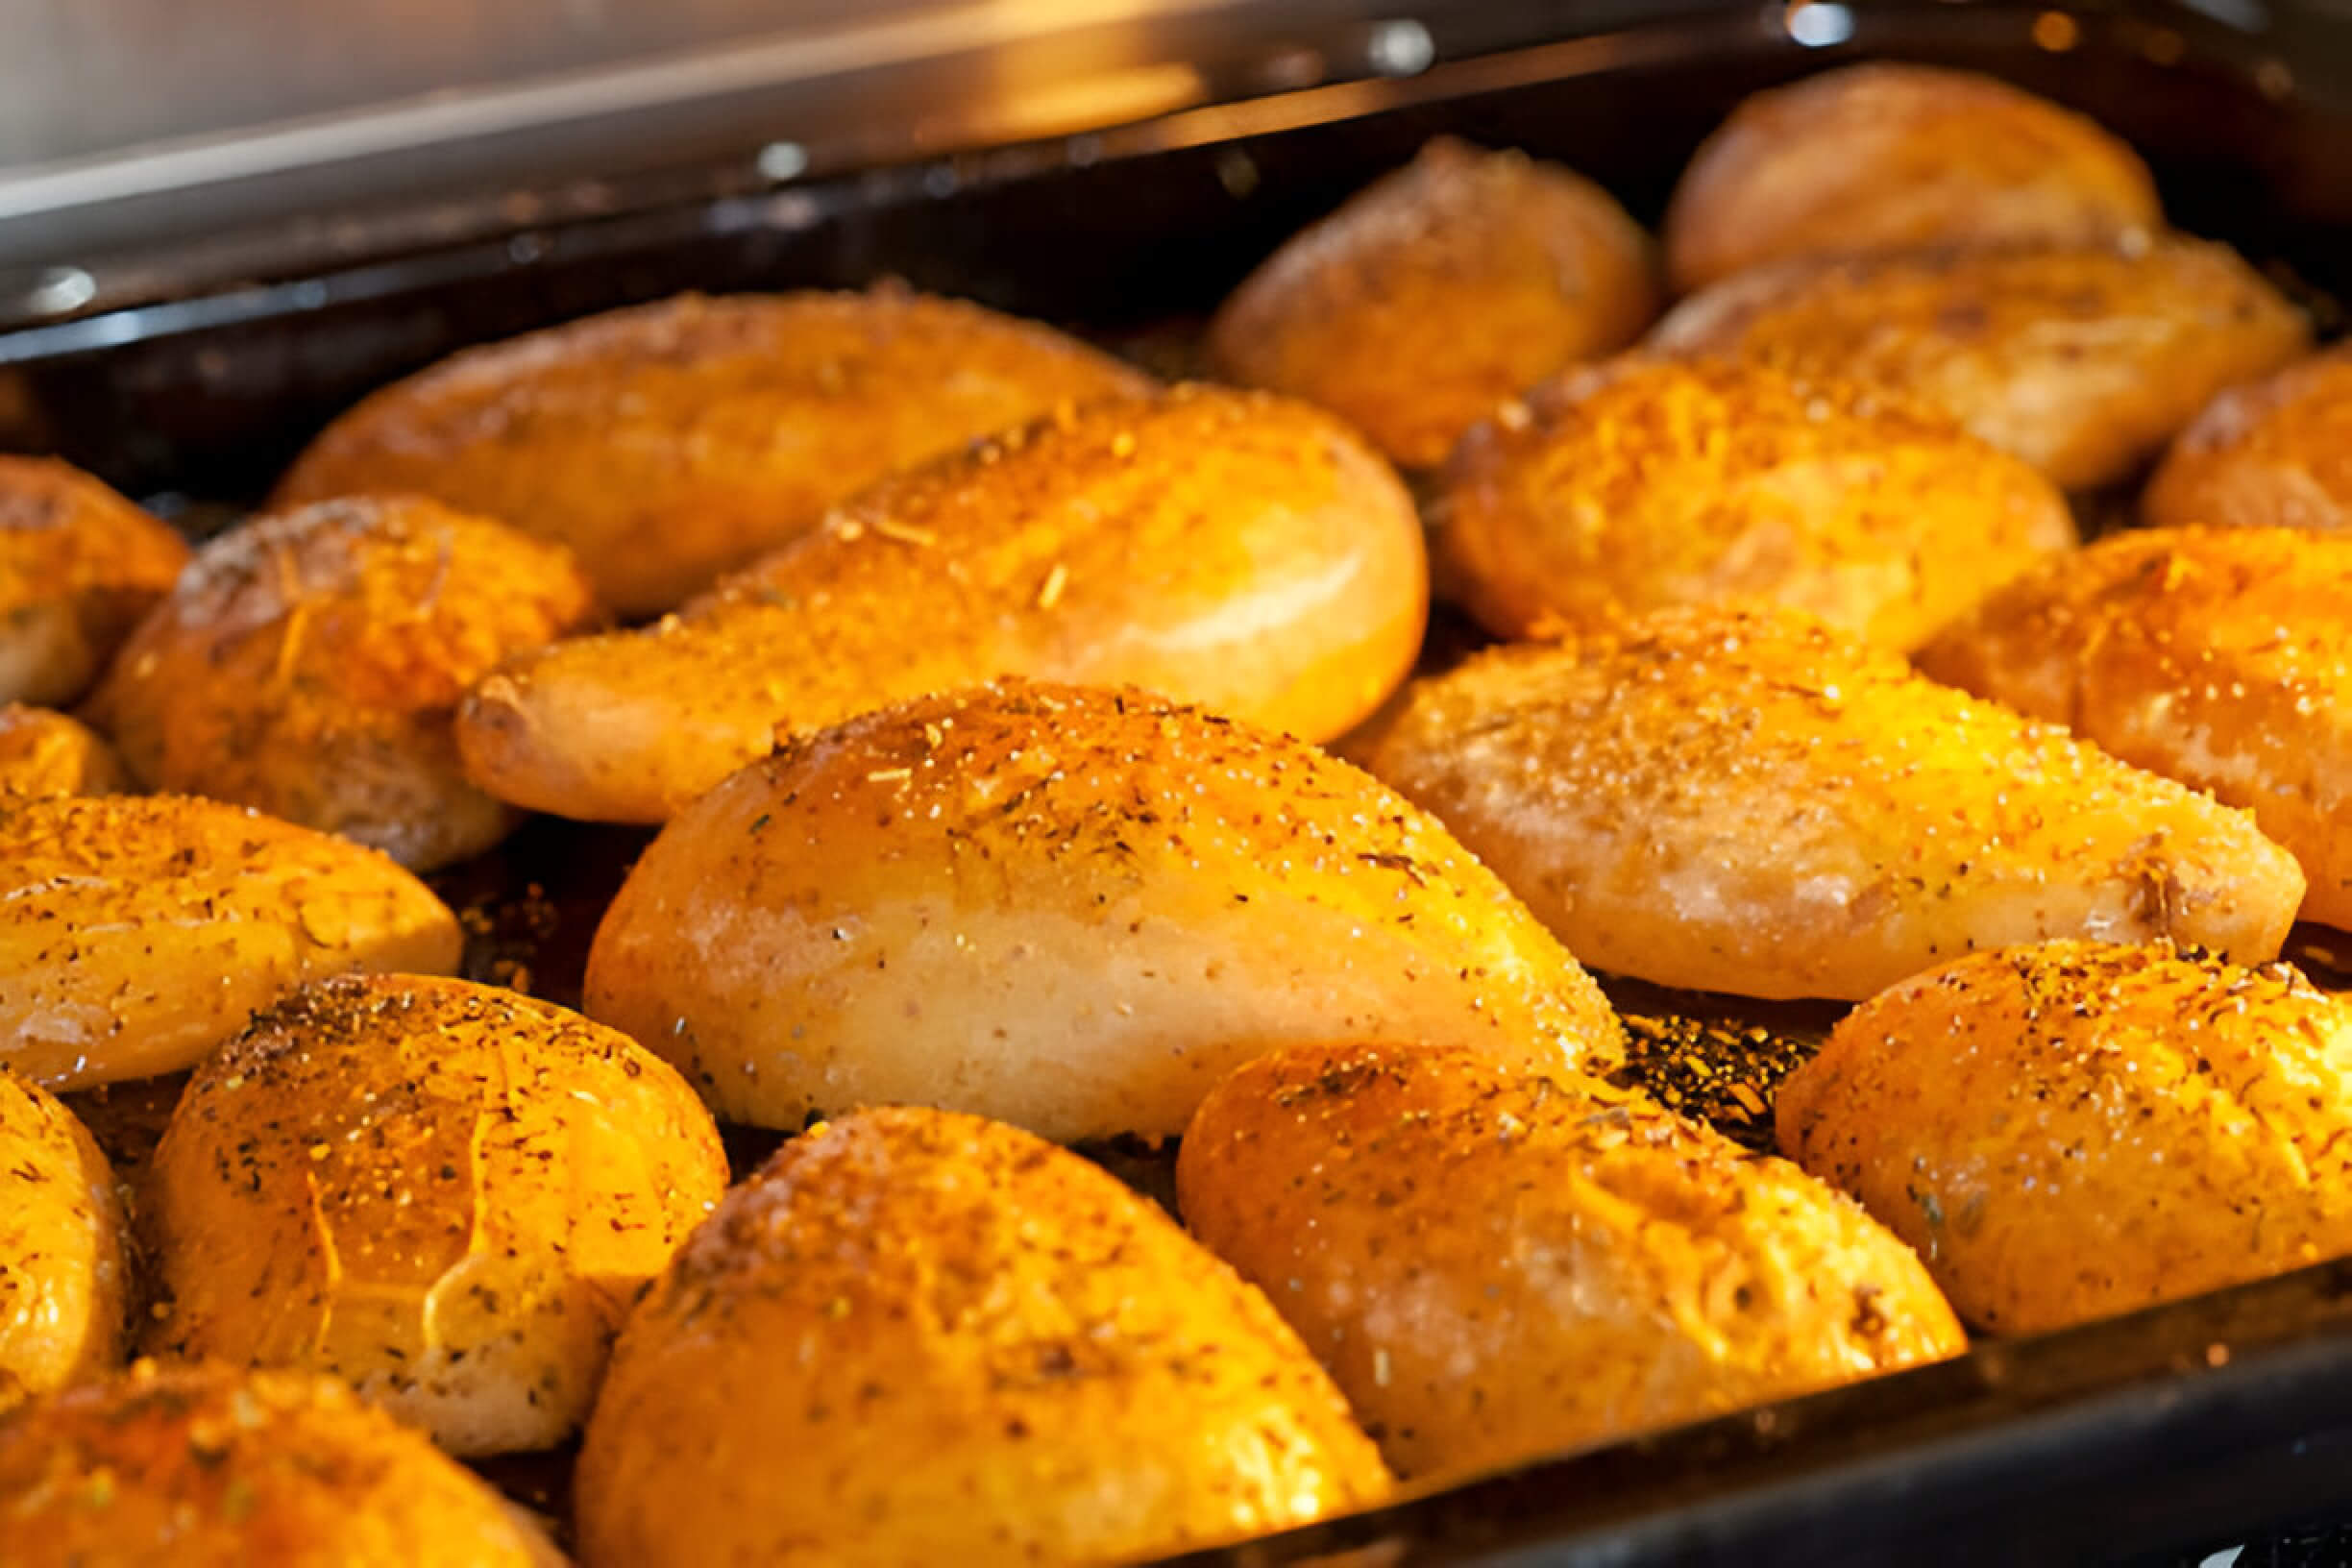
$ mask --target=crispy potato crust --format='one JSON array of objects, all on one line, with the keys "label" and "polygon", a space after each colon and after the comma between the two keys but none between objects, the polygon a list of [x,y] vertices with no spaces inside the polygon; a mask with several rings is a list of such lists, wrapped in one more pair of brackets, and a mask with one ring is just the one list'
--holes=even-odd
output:
[{"label": "crispy potato crust", "polygon": [[1388,1477],[1330,1381],[1264,1300],[1141,1198],[1089,1163],[1003,1125],[941,1112],[897,1109],[864,1112],[793,1139],[694,1236],[629,1324],[588,1432],[576,1488],[581,1555],[589,1568],[729,1562],[790,1565],[1127,1561],[1231,1540],[1378,1501]]},{"label": "crispy potato crust", "polygon": [[2149,171],[2130,147],[2089,118],[1989,77],[1946,68],[1877,61],[1826,72],[1747,98],[1697,153],[1678,186],[1664,225],[1668,266],[1678,292],[1692,291],[1752,266],[1804,256],[1912,249],[1956,244],[2090,243],[2163,227],[2163,213]]},{"label": "crispy potato crust", "polygon": [[103,1375],[121,1360],[129,1275],[125,1250],[125,1218],[110,1166],[90,1135],[54,1095],[11,1072],[0,1068],[0,1168],[8,1177],[8,1203],[0,1209],[0,1412],[27,1398]]},{"label": "crispy potato crust", "polygon": [[1936,678],[2067,727],[2119,758],[2251,810],[2266,835],[2293,851],[2307,875],[2303,918],[2352,928],[2352,538],[2273,528],[2189,529],[2127,532],[2102,541],[2059,570],[2043,569],[2018,581],[1921,652],[1921,668]]},{"label": "crispy potato crust", "polygon": [[681,616],[648,631],[575,641],[519,660],[477,689],[460,717],[459,735],[470,775],[494,795],[531,808],[597,820],[660,821],[771,747],[777,731],[809,732],[880,706],[1007,674],[1098,684],[1135,684],[1315,741],[1340,732],[1373,710],[1413,664],[1427,616],[1427,568],[1411,501],[1382,460],[1327,413],[1269,395],[1188,386],[1158,400],[1099,405],[1011,433],[881,484],[834,512],[820,532],[740,574]]},{"label": "crispy potato crust", "polygon": [[1398,1472],[1409,1479],[1467,1474],[1957,1354],[1965,1345],[1957,1322],[1916,1257],[1854,1204],[1781,1160],[1758,1159],[1647,1099],[1578,1075],[1507,1069],[1462,1050],[1316,1044],[1256,1060],[1224,1081],[1202,1105],[1183,1141],[1177,1174],[1183,1212],[1193,1234],[1262,1287],[1329,1367]]},{"label": "crispy potato crust", "polygon": [[102,483],[61,461],[0,454],[0,700],[53,705],[74,701],[100,674],[121,641],[152,604],[168,593],[189,553],[179,534]]},{"label": "crispy potato crust", "polygon": [[2065,489],[2089,489],[2129,478],[2224,386],[2269,373],[2307,351],[2310,331],[2303,316],[2227,247],[2179,236],[2098,246],[1962,250],[1776,265],[1738,275],[1691,297],[1660,322],[1649,344],[1665,355],[1742,359],[1771,365],[1803,380],[1838,378],[1941,409],[1982,439],[2028,460]]},{"label": "crispy potato crust", "polygon": [[0,796],[0,1063],[53,1089],[76,1089],[187,1068],[243,1026],[251,1014],[306,979],[351,971],[445,971],[457,966],[462,944],[455,916],[424,885],[376,851],[218,802],[175,796],[27,797]]},{"label": "crispy potato crust", "polygon": [[0,706],[0,792],[30,796],[107,795],[125,792],[133,786],[121,760],[103,737],[68,715],[46,709],[12,703]]},{"label": "crispy potato crust", "polygon": [[1995,586],[2076,538],[2064,497],[2027,464],[1964,434],[1941,416],[1917,412],[1840,381],[1804,385],[1763,366],[1626,358],[1548,383],[1464,437],[1443,475],[1439,542],[1455,586],[1487,628],[1504,637],[1600,627],[1614,619],[1678,603],[1779,605],[1808,612],[1886,647],[1913,648]]},{"label": "crispy potato crust", "polygon": [[2223,391],[2176,440],[2142,497],[2141,517],[2149,526],[2288,527],[2317,530],[2352,531],[2352,347],[2339,347],[2254,383]]},{"label": "crispy potato crust", "polygon": [[1561,166],[1439,137],[1411,163],[1371,185],[1280,249],[1234,292],[1211,326],[1210,354],[1226,376],[1321,404],[1350,420],[1402,466],[1429,469],[1443,460],[1458,434],[1498,404],[1566,366],[1613,352],[1636,338],[1660,307],[1654,259],[1648,237],[1605,191]]},{"label": "crispy potato crust", "polygon": [[162,1297],[143,1337],[153,1354],[331,1372],[461,1457],[554,1447],[585,1419],[611,1346],[638,1295],[725,1189],[727,1163],[707,1112],[671,1066],[619,1034],[549,1003],[464,981],[408,976],[332,979],[286,997],[196,1071],[156,1153],[141,1213]]},{"label": "crispy potato crust", "polygon": [[507,527],[416,498],[369,498],[313,505],[253,521],[207,544],[172,594],[140,624],[86,712],[113,736],[132,771],[150,788],[232,801],[381,848],[411,869],[429,870],[482,851],[509,832],[520,815],[465,781],[452,723],[461,695],[504,659],[591,624],[599,616],[590,586],[566,551]]},{"label": "crispy potato crust", "polygon": [[1150,379],[1053,331],[966,304],[883,287],[865,292],[708,298],[692,295],[605,314],[464,353],[376,394],[330,426],[280,484],[277,506],[363,493],[420,493],[571,547],[613,609],[634,616],[669,609],[717,577],[813,527],[828,506],[889,473],[1070,403],[1147,392]]},{"label": "crispy potato crust", "polygon": [[426,1438],[362,1404],[331,1378],[306,1374],[244,1372],[219,1365],[164,1368],[143,1361],[109,1381],[80,1384],[0,1420],[0,1558],[15,1568],[137,1568],[165,1561],[177,1568],[559,1568],[562,1560],[537,1530],[484,1483],[435,1451]]},{"label": "crispy potato crust", "polygon": [[2260,962],[2276,957],[2304,891],[2292,857],[2258,832],[2251,817],[2125,765],[2059,730],[1927,681],[1896,656],[1794,616],[1691,610],[1662,612],[1578,645],[1505,647],[1413,686],[1360,746],[1370,770],[1445,822],[1590,965],[1661,984],[1764,997],[1863,997],[1960,952],[2052,936],[2177,937]]},{"label": "crispy potato crust", "polygon": [[2251,970],[2161,947],[2062,942],[1969,956],[1874,997],[1838,1026],[1821,1055],[1782,1083],[1776,1109],[1781,1147],[1809,1169],[1852,1192],[1920,1251],[1966,1320],[1996,1333],[2038,1333],[2243,1282],[2352,1252],[2352,1142],[2340,1135],[2352,1115],[2352,1006],[2314,989],[2286,964]]},{"label": "crispy potato crust", "polygon": [[1063,1141],[1115,1134],[1176,1135],[1216,1079],[1249,1057],[1286,1042],[1332,1036],[1431,1038],[1528,1066],[1614,1059],[1622,1044],[1615,1017],[1587,976],[1513,897],[1435,823],[1358,772],[1298,743],[1139,695],[1006,683],[887,709],[797,743],[744,771],[673,821],[638,863],[598,931],[587,968],[586,1009],[677,1062],[724,1118],[790,1129],[810,1113],[877,1102],[933,1103],[992,1115]]}]

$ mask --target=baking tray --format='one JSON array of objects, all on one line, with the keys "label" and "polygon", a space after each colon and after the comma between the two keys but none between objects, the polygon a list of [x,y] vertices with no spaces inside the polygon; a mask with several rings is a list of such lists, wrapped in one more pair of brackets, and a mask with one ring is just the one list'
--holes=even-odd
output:
[{"label": "baking tray", "polygon": [[[203,531],[249,506],[310,432],[363,392],[460,346],[677,290],[859,285],[887,275],[1064,324],[1165,370],[1186,367],[1200,316],[1278,241],[1442,131],[1561,159],[1601,179],[1652,223],[1697,141],[1744,92],[1851,58],[1910,58],[1983,68],[2098,115],[2147,155],[2179,225],[2235,242],[2336,325],[2334,297],[2352,292],[2352,51],[2338,17],[2233,0],[2171,7],[1810,3],[1760,7],[1627,6],[1605,14],[1563,7],[1443,5],[1406,19],[1428,47],[1403,73],[1346,69],[1346,51],[1395,34],[1358,30],[1325,39],[1316,70],[1338,79],[1055,138],[864,164],[850,142],[797,141],[808,174],[775,178],[776,126],[747,124],[736,154],[620,180],[506,187],[430,207],[366,210],[148,254],[54,258],[90,283],[83,297],[0,301],[0,447],[62,453]],[[2344,1262],[2054,1335],[1984,1344],[1962,1360],[1419,1495],[1375,1512],[1181,1560],[1203,1565],[1562,1564],[2185,1561],[2291,1519],[2352,1516],[2352,1264]],[[469,973],[572,1002],[594,922],[648,834],[540,820],[490,856],[435,879],[469,921]],[[1617,986],[1625,1008],[1767,1030],[1752,1086],[1759,1091],[1836,1010],[1753,1006]],[[103,1137],[134,1163],[170,1086],[84,1100]],[[560,1507],[562,1466],[526,1459],[490,1467],[518,1495]],[[1090,1151],[1145,1189],[1165,1196],[1164,1155],[1118,1146]],[[2352,940],[2302,931],[2296,956],[2340,984]],[[1752,1140],[1761,1125],[1720,1098],[1693,1104]],[[732,1131],[739,1171],[776,1139]]]}]

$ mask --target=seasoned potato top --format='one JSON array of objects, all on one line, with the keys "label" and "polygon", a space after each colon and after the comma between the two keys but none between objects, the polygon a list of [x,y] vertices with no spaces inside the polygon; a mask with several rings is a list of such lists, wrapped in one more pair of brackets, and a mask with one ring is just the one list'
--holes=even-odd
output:
[{"label": "seasoned potato top", "polygon": [[2142,498],[2143,517],[2151,525],[2280,526],[2315,529],[2352,529],[2352,346],[2340,346],[2262,380],[2223,391],[2178,438]]},{"label": "seasoned potato top", "polygon": [[124,1253],[124,1215],[108,1162],[86,1130],[56,1097],[7,1069],[0,1069],[0,1170],[6,1170],[8,1200],[0,1209],[0,1412],[32,1395],[106,1373],[118,1361],[122,1351],[125,1301],[131,1284]]},{"label": "seasoned potato top", "polygon": [[1915,1257],[1853,1204],[1783,1161],[1756,1158],[1651,1101],[1576,1073],[1515,1071],[1458,1049],[1311,1046],[1262,1058],[1241,1068],[1206,1100],[1183,1141],[1177,1177],[1183,1212],[1197,1236],[1257,1281],[1327,1361],[1403,1475],[1457,1475],[1958,1352],[1959,1326]]},{"label": "seasoned potato top", "polygon": [[33,796],[114,794],[131,787],[120,760],[104,739],[72,717],[47,709],[11,703],[0,705],[0,791]]},{"label": "seasoned potato top", "polygon": [[100,482],[61,461],[0,454],[0,699],[54,704],[73,701],[102,670],[119,641],[152,603],[170,589],[189,551],[177,533]]},{"label": "seasoned potato top", "polygon": [[1782,1083],[1776,1109],[1781,1146],[1811,1169],[1853,1192],[1924,1255],[1966,1319],[1997,1332],[2036,1332],[2270,1274],[2352,1250],[2352,1005],[2316,990],[2287,964],[2248,969],[2165,946],[2060,942],[1969,956],[1868,1001],[1838,1026],[1822,1054]]},{"label": "seasoned potato top", "polygon": [[709,299],[694,295],[602,315],[464,353],[372,397],[329,428],[280,485],[280,504],[365,492],[420,493],[572,546],[607,603],[628,615],[664,609],[816,523],[825,507],[888,472],[1071,402],[1146,391],[1149,379],[1052,331],[968,305],[883,287],[861,294],[810,293]]},{"label": "seasoned potato top", "polygon": [[1461,430],[1501,402],[1569,364],[1612,352],[1634,339],[1657,311],[1658,293],[1648,237],[1606,192],[1563,167],[1440,137],[1409,165],[1379,181],[1275,253],[1228,301],[1212,326],[1211,354],[1237,380],[1307,397],[1350,418],[1397,462],[1415,468],[1438,464]]},{"label": "seasoned potato top", "polygon": [[1315,740],[1338,733],[1369,713],[1412,665],[1427,614],[1426,561],[1410,499],[1380,457],[1330,414],[1286,398],[1190,385],[1155,399],[1100,404],[1003,434],[879,484],[835,511],[819,531],[755,564],[657,628],[557,646],[485,681],[468,704],[459,731],[474,778],[518,803],[586,817],[657,821],[769,748],[776,730],[810,731],[882,705],[1006,674],[1148,688]]},{"label": "seasoned potato top", "polygon": [[592,1565],[734,1562],[870,1564],[957,1561],[1111,1562],[1224,1541],[1377,1500],[1387,1476],[1332,1384],[1262,1297],[1190,1240],[1154,1206],[1090,1163],[1004,1125],[942,1112],[889,1108],[820,1126],[790,1142],[688,1241],[628,1326],[586,1442],[577,1487],[582,1556]]},{"label": "seasoned potato top", "polygon": [[1874,62],[1826,72],[1749,97],[1698,151],[1676,191],[1664,233],[1675,287],[1685,292],[1759,263],[1805,255],[1918,248],[1948,243],[2088,242],[2162,226],[2162,211],[2148,170],[2130,147],[2087,117],[1987,76],[1906,63]]},{"label": "seasoned potato top", "polygon": [[2186,529],[2131,531],[2105,539],[2058,571],[2044,568],[2021,578],[1921,652],[1921,665],[1931,675],[2068,727],[2128,761],[2251,809],[2266,833],[2297,853],[2310,878],[2306,917],[2352,926],[2352,537],[2279,528]]},{"label": "seasoned potato top", "polygon": [[325,1376],[241,1372],[218,1365],[164,1367],[142,1361],[122,1376],[67,1389],[0,1422],[0,1558],[15,1568],[121,1568],[166,1561],[178,1568],[243,1568],[261,1563],[297,1568],[552,1568],[562,1558],[490,1487],[435,1451],[426,1438],[362,1404],[341,1384]]},{"label": "seasoned potato top", "polygon": [[248,1015],[306,977],[355,970],[448,970],[457,963],[462,943],[455,918],[427,887],[380,854],[337,839],[217,802],[172,796],[20,798],[0,794],[0,862],[9,878],[0,900],[0,1061],[56,1089],[179,1071],[243,1025]]},{"label": "seasoned potato top", "polygon": [[1817,614],[1888,647],[1914,647],[1992,586],[2075,537],[2064,498],[2027,464],[1964,434],[1946,418],[1838,380],[1802,384],[1763,366],[1629,358],[1550,382],[1466,436],[1444,472],[1442,543],[1481,619],[1501,635],[1596,627],[1616,616],[1679,602],[1776,603]]},{"label": "seasoned potato top", "polygon": [[2300,313],[2226,246],[2169,235],[2099,246],[1961,250],[1777,265],[1741,274],[1690,298],[1659,324],[1650,342],[1663,354],[1737,357],[1766,363],[1805,380],[1842,378],[1940,407],[1989,443],[2025,458],[2063,487],[2087,488],[2126,478],[2224,386],[2275,369],[2306,350],[2309,327]]},{"label": "seasoned potato top", "polygon": [[1372,771],[1441,817],[1591,964],[1662,983],[1765,996],[1864,996],[1963,949],[2051,935],[2173,936],[2228,945],[2258,960],[2276,956],[2303,890],[2294,863],[2243,815],[2122,764],[2058,729],[1926,681],[1899,658],[1795,616],[1669,610],[1573,645],[1505,647],[1420,683],[1366,745]]}]

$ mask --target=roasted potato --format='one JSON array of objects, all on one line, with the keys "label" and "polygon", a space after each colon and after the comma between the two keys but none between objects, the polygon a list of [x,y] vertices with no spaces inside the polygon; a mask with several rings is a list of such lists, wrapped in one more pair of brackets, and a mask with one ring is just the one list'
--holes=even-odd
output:
[{"label": "roasted potato", "polygon": [[0,1420],[0,1559],[14,1568],[560,1568],[562,1559],[532,1523],[479,1480],[435,1451],[425,1437],[363,1404],[334,1379],[306,1374],[243,1372],[221,1365],[164,1367],[143,1361],[109,1381],[77,1385]]},{"label": "roasted potato", "polygon": [[1464,437],[1447,467],[1438,506],[1447,580],[1489,629],[1504,637],[1601,626],[1614,619],[1675,603],[1777,604],[1806,611],[1884,646],[1907,649],[2042,555],[2075,542],[2065,498],[2027,464],[1964,434],[1939,415],[1920,414],[1837,381],[1806,386],[1763,366],[1629,358],[1549,382]]},{"label": "roasted potato", "polygon": [[1874,62],[1830,71],[1746,98],[1687,165],[1668,210],[1663,238],[1675,288],[1686,293],[1753,266],[1800,257],[1962,245],[2097,242],[2163,228],[2161,205],[2148,170],[2130,147],[2087,117],[1994,79],[1969,72],[1912,64]]},{"label": "roasted potato", "polygon": [[495,796],[536,809],[600,820],[659,821],[771,747],[778,729],[808,732],[886,704],[1006,674],[1144,687],[1318,741],[1369,714],[1413,664],[1427,613],[1427,574],[1420,528],[1408,496],[1381,459],[1321,410],[1268,396],[1200,387],[1053,418],[882,484],[834,512],[821,531],[747,571],[678,619],[645,632],[572,642],[519,660],[472,694],[458,728],[470,775]]},{"label": "roasted potato", "polygon": [[458,963],[462,943],[455,917],[429,889],[376,851],[222,803],[174,796],[26,797],[0,796],[0,1064],[54,1089],[76,1089],[187,1068],[245,1024],[250,1014],[307,978],[366,970],[447,971]]},{"label": "roasted potato", "polygon": [[2317,530],[2352,531],[2352,347],[2338,347],[2256,382],[2223,391],[2177,438],[2142,497],[2142,519],[2151,526],[2288,527]]},{"label": "roasted potato", "polygon": [[1360,428],[1396,462],[1415,469],[1437,465],[1462,431],[1500,403],[1569,365],[1606,355],[1634,340],[1657,313],[1660,298],[1649,238],[1606,192],[1561,166],[1437,137],[1411,163],[1376,183],[1278,250],[1226,302],[1210,328],[1211,359],[1231,379],[1321,403]]},{"label": "roasted potato", "polygon": [[414,870],[429,870],[484,851],[513,828],[521,814],[466,782],[452,723],[460,697],[505,658],[580,628],[598,617],[591,587],[563,549],[419,498],[366,498],[321,503],[253,521],[207,544],[171,594],[142,621],[85,712],[113,737],[132,772],[149,788],[224,799],[376,846]]},{"label": "roasted potato", "polygon": [[125,1220],[112,1171],[91,1136],[54,1095],[11,1072],[0,1069],[0,1170],[7,1171],[9,1202],[0,1212],[0,1412],[28,1398],[105,1374],[121,1359],[126,1297],[130,1286],[125,1251]]},{"label": "roasted potato", "polygon": [[0,700],[53,705],[74,701],[105,668],[122,639],[153,603],[168,592],[189,554],[186,545],[173,530],[93,478],[60,461],[0,454]]},{"label": "roasted potato", "polygon": [[1965,1340],[1919,1259],[1852,1203],[1782,1161],[1757,1158],[1643,1097],[1577,1074],[1503,1068],[1465,1050],[1324,1044],[1292,1049],[1247,1064],[1207,1096],[1184,1139],[1177,1168],[1182,1211],[1193,1235],[1260,1286],[1327,1366],[1402,1477],[1458,1476],[1957,1354]]},{"label": "roasted potato", "polygon": [[2251,810],[2266,835],[2295,854],[2308,879],[2302,917],[2352,929],[2352,535],[2329,536],[2278,528],[2131,531],[2105,539],[2058,571],[2039,570],[2009,587],[1920,653],[1920,668],[1935,678],[2067,727],[2121,759]]},{"label": "roasted potato", "polygon": [[1286,1042],[1337,1036],[1428,1038],[1536,1066],[1614,1058],[1622,1043],[1614,1015],[1575,961],[1438,825],[1354,770],[1300,743],[1138,694],[1006,683],[902,705],[852,721],[744,770],[673,821],[639,861],[598,930],[586,969],[586,1010],[675,1061],[727,1120],[794,1128],[810,1113],[894,1100],[975,1111],[1065,1141],[1113,1134],[1177,1135],[1210,1086],[1248,1057]]},{"label": "roasted potato", "polygon": [[2087,743],[1924,679],[1896,656],[1793,615],[1691,610],[1663,612],[1570,646],[1508,646],[1410,687],[1386,721],[1359,742],[1370,771],[1445,822],[1589,965],[1661,984],[1761,997],[1861,998],[1963,951],[2054,936],[2178,937],[2258,962],[2276,957],[2304,892],[2296,863],[2244,814],[2116,761]]},{"label": "roasted potato", "polygon": [[11,702],[0,706],[0,792],[30,796],[98,795],[120,793],[132,787],[123,763],[104,738],[68,715]]},{"label": "roasted potato", "polygon": [[692,295],[599,316],[463,353],[371,397],[329,427],[280,484],[277,505],[372,492],[422,494],[571,547],[609,606],[632,617],[671,608],[719,576],[813,527],[827,507],[888,473],[1070,403],[1147,392],[1150,379],[1053,331],[968,305],[884,287],[858,294],[811,293],[710,299]]},{"label": "roasted potato", "polygon": [[1776,1114],[1781,1147],[1809,1169],[1851,1192],[1921,1252],[1964,1319],[1997,1334],[2052,1330],[2352,1253],[2352,1005],[2315,990],[2288,965],[2250,969],[2163,946],[2058,942],[1968,956],[1875,996],[1837,1026],[1820,1056],[1782,1083]]},{"label": "roasted potato", "polygon": [[2179,237],[2141,238],[2101,246],[1963,250],[1776,265],[1738,275],[1689,298],[1657,326],[1649,344],[1670,355],[1737,358],[1775,366],[1802,380],[1836,378],[1941,409],[1989,443],[2023,457],[2064,488],[2085,490],[2129,478],[2222,387],[2271,372],[2306,351],[2309,329],[2301,313],[2226,247]]},{"label": "roasted potato", "polygon": [[588,1431],[575,1489],[581,1558],[591,1568],[723,1563],[879,1565],[969,1562],[1109,1563],[1214,1544],[1374,1502],[1387,1489],[1384,1468],[1330,1381],[1262,1296],[1183,1235],[1156,1207],[1089,1163],[1002,1124],[930,1110],[865,1111],[792,1140],[691,1238],[628,1325]]},{"label": "roasted potato", "polygon": [[140,1213],[161,1295],[143,1337],[152,1355],[331,1371],[459,1457],[552,1448],[584,1421],[612,1344],[637,1296],[725,1190],[727,1163],[709,1115],[672,1067],[625,1038],[550,1003],[455,979],[343,977],[306,988],[256,1017],[253,1026],[195,1072],[157,1150]]}]

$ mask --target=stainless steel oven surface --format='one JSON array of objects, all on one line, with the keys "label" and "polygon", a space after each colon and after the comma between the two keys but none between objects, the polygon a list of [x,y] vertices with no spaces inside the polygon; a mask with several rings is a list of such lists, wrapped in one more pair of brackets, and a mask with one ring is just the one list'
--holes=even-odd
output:
[{"label": "stainless steel oven surface", "polygon": [[[592,48],[522,62],[551,75],[422,105],[400,97],[404,61],[383,61],[384,103],[251,106],[290,119],[127,149],[154,126],[59,122],[72,145],[0,141],[0,449],[61,453],[201,532],[250,508],[310,434],[367,391],[463,346],[674,292],[862,284],[887,276],[1066,326],[1159,369],[1189,366],[1206,313],[1275,244],[1440,133],[1557,159],[1596,178],[1653,227],[1694,147],[1747,92],[1855,59],[1917,60],[1983,69],[2096,116],[2148,159],[2178,227],[2233,242],[2333,331],[2352,287],[2352,19],[2328,7],[2246,0],[2145,5],[1798,1],[1769,5],[1077,6],[1067,28],[966,17],[954,50],[904,48],[829,7],[796,50],[734,32],[741,7],[680,7],[655,65]],[[2055,1335],[1982,1341],[1961,1360],[1407,1497],[1381,1510],[1182,1560],[1195,1564],[1531,1565],[2190,1561],[2286,1521],[2352,1512],[2352,1262],[2333,1264]],[[498,851],[436,879],[452,903],[476,910],[469,972],[574,1001],[594,922],[647,834],[536,820]],[[1753,1005],[1626,984],[1614,993],[1629,1015],[1766,1028],[1760,1085],[1816,1040],[1835,1009]],[[120,1148],[152,1135],[153,1106],[126,1093],[85,1105]],[[488,1466],[518,1496],[561,1500],[562,1462]],[[1165,1158],[1136,1147],[1090,1151],[1146,1190],[1166,1191]],[[2293,951],[2322,978],[2352,985],[2335,937],[2305,930]],[[28,135],[0,109],[0,138]],[[773,1140],[734,1134],[745,1156]]]}]

